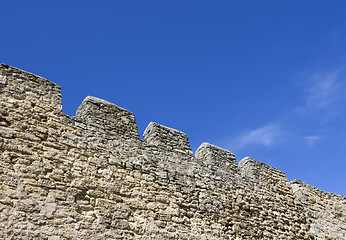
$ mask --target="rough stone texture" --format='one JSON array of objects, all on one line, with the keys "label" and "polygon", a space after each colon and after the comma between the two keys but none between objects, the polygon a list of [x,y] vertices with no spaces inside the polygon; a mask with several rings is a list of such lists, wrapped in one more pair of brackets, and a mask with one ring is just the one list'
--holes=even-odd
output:
[{"label": "rough stone texture", "polygon": [[195,154],[196,159],[198,160],[203,167],[208,168],[213,170],[213,175],[218,176],[223,176],[231,174],[234,175],[238,175],[239,173],[238,162],[237,162],[234,154],[226,150],[211,144],[207,143],[202,143],[200,147],[197,150]]},{"label": "rough stone texture", "polygon": [[94,97],[87,97],[78,109],[76,116],[68,116],[62,112],[60,87],[45,79],[1,63],[0,75],[0,239],[191,239],[345,239],[346,228],[345,198],[336,194],[326,193],[297,180],[289,183],[284,172],[249,158],[245,158],[238,164],[234,155],[228,151],[207,143],[201,144],[194,157],[189,144],[187,135],[179,131],[151,122],[144,133],[144,140],[140,140],[134,115],[130,112],[111,103]]},{"label": "rough stone texture", "polygon": [[297,198],[302,204],[309,217],[310,225],[310,231],[319,239],[346,239],[346,198],[338,194],[332,193],[328,193],[320,190],[315,187],[309,185],[304,182],[297,180],[293,180],[291,183],[293,192]]},{"label": "rough stone texture", "polygon": [[77,110],[76,115],[77,118],[81,118],[87,125],[87,130],[91,136],[93,135],[98,138],[102,137],[106,140],[110,140],[119,138],[128,139],[132,138],[138,140],[140,139],[134,115],[129,111],[104,100],[95,97],[87,96]]}]

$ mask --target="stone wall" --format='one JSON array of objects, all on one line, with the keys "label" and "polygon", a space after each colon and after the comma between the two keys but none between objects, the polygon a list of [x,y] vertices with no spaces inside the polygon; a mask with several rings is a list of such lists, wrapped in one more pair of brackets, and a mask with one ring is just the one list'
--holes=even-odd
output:
[{"label": "stone wall", "polygon": [[328,193],[320,190],[316,188],[298,180],[293,180],[291,184],[293,191],[296,197],[301,203],[303,205],[308,217],[310,223],[310,231],[319,239],[346,239],[346,198],[340,195],[332,193]]},{"label": "stone wall", "polygon": [[194,155],[191,150],[187,134],[155,123],[150,123],[144,133],[144,140],[140,140],[135,118],[131,112],[106,101],[93,97],[87,97],[78,109],[76,116],[68,116],[62,112],[60,87],[45,79],[1,63],[0,74],[0,239],[191,239],[323,239],[329,237],[333,239],[345,238],[346,228],[345,198],[339,195],[326,193],[299,181],[289,183],[284,172],[250,158],[245,158],[238,163],[233,153],[208,143],[203,143]]}]

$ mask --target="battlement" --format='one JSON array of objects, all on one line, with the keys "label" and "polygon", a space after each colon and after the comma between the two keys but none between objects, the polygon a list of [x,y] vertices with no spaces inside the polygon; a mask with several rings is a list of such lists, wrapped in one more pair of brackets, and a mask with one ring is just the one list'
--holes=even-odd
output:
[{"label": "battlement", "polygon": [[[54,111],[61,111],[62,109],[61,87],[54,83],[46,79],[25,71],[9,66],[5,64],[1,63],[0,66],[0,92],[2,95],[6,95],[6,97],[11,98],[15,100],[26,100],[36,106],[44,106],[45,108],[49,107]],[[35,111],[35,108],[31,109]]]},{"label": "battlement", "polygon": [[191,150],[188,136],[183,132],[152,122],[148,125],[143,134],[144,140],[140,140],[135,117],[130,111],[104,100],[91,96],[85,97],[74,117],[62,113],[61,87],[39,76],[0,63],[0,194],[0,239],[11,239],[199,239],[283,239],[346,238],[345,219],[346,199],[339,195],[326,193],[299,181],[289,182],[284,172],[248,157],[238,163],[233,153],[209,143],[202,143],[194,155]]},{"label": "battlement", "polygon": [[199,148],[196,151],[195,155],[196,159],[202,163],[205,167],[212,167],[212,168],[221,170],[228,173],[234,174],[238,174],[239,170],[238,167],[238,163],[236,160],[235,155],[231,152],[229,151],[216,146],[205,142],[201,144]]},{"label": "battlement", "polygon": [[248,178],[257,183],[273,190],[274,191],[290,191],[289,182],[284,172],[276,168],[270,166],[266,164],[253,159],[249,157],[245,157],[239,162],[239,166],[241,174],[246,178]]},{"label": "battlement", "polygon": [[91,126],[97,131],[104,130],[107,134],[107,138],[111,139],[118,138],[129,138],[133,139],[138,140],[140,139],[136,122],[135,117],[131,112],[114,104],[109,102],[92,96],[87,96],[77,110],[76,117],[80,118],[86,121],[89,126]]},{"label": "battlement", "polygon": [[187,135],[184,133],[175,129],[171,128],[152,122],[147,126],[144,132],[143,136],[144,140],[147,144],[152,145],[158,146],[164,148],[168,150],[175,151],[185,154],[191,154],[192,152]]}]

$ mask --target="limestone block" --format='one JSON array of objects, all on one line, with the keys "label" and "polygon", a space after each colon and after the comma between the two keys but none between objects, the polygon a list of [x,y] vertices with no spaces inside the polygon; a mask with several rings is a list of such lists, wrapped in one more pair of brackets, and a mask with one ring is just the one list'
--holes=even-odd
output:
[{"label": "limestone block", "polygon": [[12,138],[14,135],[15,131],[11,128],[0,126],[0,136],[6,138]]}]

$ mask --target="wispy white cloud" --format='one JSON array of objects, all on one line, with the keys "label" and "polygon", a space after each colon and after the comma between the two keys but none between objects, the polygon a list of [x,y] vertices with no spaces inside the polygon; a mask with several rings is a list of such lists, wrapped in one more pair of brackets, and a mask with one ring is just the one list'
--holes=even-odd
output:
[{"label": "wispy white cloud", "polygon": [[320,140],[322,138],[319,136],[314,135],[312,136],[304,136],[303,139],[304,139],[306,144],[310,146],[314,146],[316,142]]},{"label": "wispy white cloud", "polygon": [[278,124],[270,124],[256,129],[245,132],[240,135],[236,138],[235,139],[233,145],[237,148],[243,148],[249,145],[255,144],[260,145],[266,146],[270,146],[274,144],[279,141],[280,136],[284,134],[283,133],[281,126]]},{"label": "wispy white cloud", "polygon": [[[283,117],[277,118],[277,116],[273,116],[276,120],[271,119],[271,123],[242,133],[235,137],[230,142],[233,149],[242,149],[257,145],[267,147],[271,147],[280,143],[291,144],[299,142],[299,144],[305,144],[312,147],[319,141],[324,138],[322,130],[320,127],[327,123],[331,118],[336,116],[342,111],[344,111],[344,103],[346,99],[346,68],[341,68],[336,70],[323,73],[314,73],[304,78],[302,90],[304,94],[300,105],[295,106],[280,113]],[[313,118],[316,127],[316,122],[320,122],[317,128],[311,128],[307,130],[306,126],[310,126],[310,122]],[[305,132],[304,130],[310,131],[310,133]]]},{"label": "wispy white cloud", "polygon": [[317,111],[324,111],[334,115],[338,110],[339,103],[341,99],[345,96],[345,91],[344,78],[342,69],[337,69],[337,70],[324,73],[317,73],[310,76],[306,82],[305,89],[305,104],[303,108],[300,109],[306,113],[311,114]]}]

